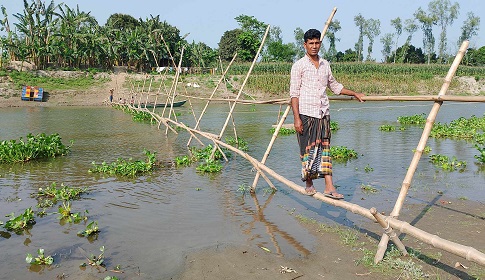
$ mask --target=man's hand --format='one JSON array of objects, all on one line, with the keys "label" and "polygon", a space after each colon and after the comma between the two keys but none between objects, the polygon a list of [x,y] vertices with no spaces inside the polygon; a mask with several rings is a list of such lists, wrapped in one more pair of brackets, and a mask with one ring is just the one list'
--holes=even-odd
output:
[{"label": "man's hand", "polygon": [[294,127],[297,133],[298,132],[300,134],[304,133],[303,132],[303,124],[300,118],[295,118],[294,121]]},{"label": "man's hand", "polygon": [[364,102],[366,101],[362,99],[365,95],[362,93],[356,93],[355,92],[354,97],[360,101],[358,102]]}]

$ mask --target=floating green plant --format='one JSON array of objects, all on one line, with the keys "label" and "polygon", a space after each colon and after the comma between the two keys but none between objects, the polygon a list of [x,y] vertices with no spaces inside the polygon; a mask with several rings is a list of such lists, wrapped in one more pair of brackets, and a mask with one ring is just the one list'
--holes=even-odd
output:
[{"label": "floating green plant", "polygon": [[43,133],[36,135],[35,136],[29,133],[26,138],[25,142],[22,137],[18,141],[14,140],[4,141],[0,142],[0,163],[6,163],[25,162],[36,159],[49,158],[55,157],[61,155],[66,155],[70,150],[70,146],[66,146],[62,143],[61,138],[58,134],[47,135]]},{"label": "floating green plant", "polygon": [[7,215],[7,217],[11,217],[6,223],[5,221],[4,228],[7,230],[18,232],[22,231],[22,230],[27,228],[35,223],[34,213],[31,208],[27,208],[23,213],[17,216],[15,216],[13,212],[9,215]]},{"label": "floating green plant", "polygon": [[396,129],[396,127],[392,125],[381,125],[379,128],[380,131],[387,131],[385,132],[395,131]]},{"label": "floating green plant", "polygon": [[375,170],[368,164],[367,164],[364,169],[364,171],[367,173],[372,172]]},{"label": "floating green plant", "polygon": [[132,111],[132,118],[134,121],[141,122],[151,121],[153,118],[153,116],[149,113],[145,111]]},{"label": "floating green plant", "polygon": [[434,154],[436,155],[430,155],[430,159],[433,164],[440,167],[445,170],[449,171],[453,171],[458,170],[461,172],[465,169],[467,164],[466,161],[461,161],[457,160],[457,158],[453,156],[451,159],[447,156],[439,154]]},{"label": "floating green plant", "polygon": [[223,167],[221,163],[218,161],[209,159],[205,159],[205,161],[200,164],[196,168],[197,171],[205,173],[214,173],[219,172],[221,171]]},{"label": "floating green plant", "polygon": [[175,165],[178,166],[188,166],[192,164],[193,162],[193,158],[186,155],[184,156],[179,156],[175,158]]},{"label": "floating green plant", "polygon": [[479,152],[479,155],[475,155],[474,157],[478,160],[479,163],[485,163],[485,146],[481,146],[481,148],[477,143],[475,146]]},{"label": "floating green plant", "polygon": [[370,185],[366,185],[362,184],[361,186],[361,190],[365,193],[367,194],[372,193],[376,193],[377,191],[378,190],[374,187]]},{"label": "floating green plant", "polygon": [[[89,257],[85,255],[86,258],[88,262],[87,263],[83,263],[79,266],[84,267],[88,266],[86,265],[97,267],[103,267],[105,266],[104,261],[105,246],[101,246],[99,250],[101,251],[101,254],[97,255],[91,254],[90,257]],[[80,248],[82,253],[85,254],[84,250]]]},{"label": "floating green plant", "polygon": [[[74,223],[78,223],[84,220],[87,220],[87,216],[83,215],[79,212],[73,213],[71,211],[71,204],[70,202],[66,202],[64,201],[58,208],[58,212],[59,216],[58,219],[62,220],[62,222]],[[88,213],[87,209],[85,213]]]},{"label": "floating green plant", "polygon": [[[297,131],[293,128],[291,128],[281,127],[278,133],[280,135],[289,135],[297,133],[295,132]],[[275,126],[274,128],[273,126],[270,130],[271,133],[274,133],[276,130]]]},{"label": "floating green plant", "polygon": [[248,151],[248,145],[247,141],[242,138],[238,137],[237,138],[237,139],[231,136],[225,138],[227,144],[237,148],[242,151]]},{"label": "floating green plant", "polygon": [[156,164],[156,152],[152,152],[145,150],[144,152],[147,158],[146,161],[139,160],[133,161],[131,158],[127,160],[119,158],[114,162],[110,164],[103,162],[98,165],[94,162],[92,162],[93,167],[87,171],[91,173],[105,173],[115,175],[135,177],[138,174],[144,173],[148,172],[152,170]]},{"label": "floating green plant", "polygon": [[38,257],[33,257],[33,255],[29,253],[27,253],[26,258],[27,259],[25,259],[27,263],[37,265],[50,265],[52,264],[54,260],[52,256],[45,256],[44,251],[45,250],[41,248],[37,250]]},{"label": "floating green plant", "polygon": [[435,123],[430,133],[430,137],[441,138],[471,139],[478,141],[485,136],[483,136],[485,129],[485,115],[481,118],[474,116],[467,118],[461,117],[457,119],[452,121],[448,124]]},{"label": "floating green plant", "polygon": [[356,152],[355,151],[355,150],[347,148],[346,146],[331,146],[330,153],[331,151],[332,159],[337,160],[344,161],[359,157],[358,156]]},{"label": "floating green plant", "polygon": [[411,116],[400,116],[397,118],[398,122],[402,125],[421,125],[426,123],[426,118],[424,113],[420,114],[419,114]]},{"label": "floating green plant", "polygon": [[79,236],[88,237],[93,235],[99,233],[98,223],[97,221],[93,221],[89,223],[84,230],[78,232],[77,235]]},{"label": "floating green plant", "polygon": [[33,197],[35,197],[41,200],[47,200],[52,201],[53,204],[57,203],[58,200],[64,201],[68,201],[80,198],[81,194],[85,193],[87,190],[87,188],[76,188],[65,186],[62,182],[60,187],[57,187],[57,184],[54,182],[49,186],[45,188],[39,188],[37,193],[30,195]]}]

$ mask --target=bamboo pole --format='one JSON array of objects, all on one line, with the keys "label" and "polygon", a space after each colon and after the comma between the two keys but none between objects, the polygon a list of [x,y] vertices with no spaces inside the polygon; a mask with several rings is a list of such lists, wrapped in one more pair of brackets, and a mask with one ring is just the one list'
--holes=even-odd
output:
[{"label": "bamboo pole", "polygon": [[321,33],[320,41],[323,41],[323,39],[333,18],[338,8],[334,7],[324,26]]},{"label": "bamboo pole", "polygon": [[[185,47],[186,46],[182,46],[182,48],[179,63],[178,67],[176,70],[176,75],[174,83],[173,92],[169,97],[171,99],[170,102],[170,108],[168,116],[169,120],[173,111],[174,114],[174,119],[177,120],[173,107],[173,104],[176,94],[178,80],[180,76],[181,68],[181,64],[183,59],[183,55]],[[165,134],[169,133],[168,132],[168,129],[167,128]],[[165,104],[166,107],[169,104]]]},{"label": "bamboo pole", "polygon": [[[261,161],[262,164],[265,164],[266,160],[267,159],[269,155],[275,140],[277,138],[279,131],[281,128],[289,112],[291,107],[289,106],[288,105],[276,128],[274,133],[265,153]],[[257,173],[254,179],[251,189],[254,190],[258,182],[260,173]]]},{"label": "bamboo pole", "polygon": [[[423,95],[425,96],[364,96],[362,99],[366,101],[444,101],[465,102],[485,102],[485,96],[446,96],[442,95],[434,96],[429,96]],[[349,99],[354,99],[353,97]]]},{"label": "bamboo pole", "polygon": [[[433,106],[431,111],[427,119],[425,127],[423,131],[422,136],[419,142],[415,153],[411,163],[409,167],[402,185],[401,191],[399,195],[394,208],[390,215],[393,217],[398,217],[406,196],[419,161],[419,160],[426,145],[427,140],[429,137],[432,127],[442,103],[442,101],[436,101]],[[438,95],[438,97],[444,96],[449,86],[458,66],[460,63],[468,47],[469,41],[464,41],[461,46],[449,70],[444,82]]]},{"label": "bamboo pole", "polygon": [[[389,236],[389,237],[399,249],[400,249],[404,256],[408,255],[408,253],[405,247],[401,241],[398,237],[396,233],[390,225],[386,222],[381,214],[377,212],[376,208],[372,207],[370,210],[371,213],[380,225],[383,227],[385,234]],[[375,265],[376,264],[381,260],[376,257],[374,260]],[[387,248],[387,243],[386,246]]]},{"label": "bamboo pole", "polygon": [[[435,101],[430,113],[426,121],[425,127],[412,160],[403,181],[402,186],[393,210],[390,215],[392,217],[398,217],[411,184],[411,182],[428,139],[437,114],[443,101]],[[449,70],[444,82],[437,97],[441,97],[445,95],[458,66],[462,59],[468,47],[468,41],[464,41],[461,46]],[[380,246],[375,256],[375,261],[380,261],[383,257],[390,237],[386,234],[383,234],[379,244]]]},{"label": "bamboo pole", "polygon": [[[211,94],[202,111],[201,114],[197,120],[195,125],[194,128],[194,129],[198,129],[199,127],[200,122],[207,108],[219,86],[224,79],[224,78],[233,62],[234,62],[237,56],[237,52],[236,52],[222,75]],[[187,146],[190,146],[191,138],[190,138],[187,144]]]},{"label": "bamboo pole", "polygon": [[[265,41],[266,38],[270,29],[270,25],[268,25],[265,33],[262,40],[259,48],[255,56],[246,76],[241,86],[237,96],[236,99],[237,100],[239,99],[241,95],[245,85],[246,84],[257,60],[264,45]],[[235,106],[238,102],[234,102],[228,115],[221,131],[218,139],[221,139],[227,126],[231,116],[232,116]]]}]

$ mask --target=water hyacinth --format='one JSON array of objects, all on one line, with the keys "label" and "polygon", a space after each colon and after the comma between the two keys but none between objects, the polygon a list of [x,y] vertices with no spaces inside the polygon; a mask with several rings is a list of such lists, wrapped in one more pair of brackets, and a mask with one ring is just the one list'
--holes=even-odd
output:
[{"label": "water hyacinth", "polygon": [[0,163],[8,163],[25,162],[36,159],[55,157],[59,155],[66,155],[70,150],[70,146],[66,146],[62,143],[61,138],[57,133],[51,135],[47,135],[43,133],[36,135],[35,136],[29,133],[26,138],[26,142],[22,137],[18,141],[12,140],[4,141],[0,142]]}]

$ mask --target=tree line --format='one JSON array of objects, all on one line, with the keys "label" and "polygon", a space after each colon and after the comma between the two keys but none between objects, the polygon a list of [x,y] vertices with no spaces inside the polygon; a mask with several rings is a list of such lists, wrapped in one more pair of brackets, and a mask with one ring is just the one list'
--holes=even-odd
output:
[{"label": "tree line", "polygon": [[[28,61],[34,63],[38,69],[60,68],[69,69],[101,68],[109,69],[115,66],[127,66],[133,69],[145,71],[160,66],[175,66],[183,48],[183,57],[182,66],[187,67],[217,67],[222,61],[230,61],[237,51],[237,61],[252,61],[263,39],[268,24],[257,20],[254,16],[241,15],[235,18],[240,27],[224,32],[219,41],[218,48],[214,49],[202,42],[188,42],[178,28],[160,19],[160,15],[136,19],[130,15],[114,13],[103,26],[88,12],[80,10],[79,6],[72,8],[65,4],[46,3],[38,0],[23,0],[23,8],[21,12],[9,15],[5,7],[1,5],[2,17],[0,21],[0,27],[6,34],[0,38],[0,61],[11,60]],[[448,63],[453,57],[446,53],[447,45],[447,28],[452,25],[459,13],[459,4],[444,0],[434,0],[429,3],[427,11],[421,8],[414,13],[412,18],[404,20],[398,17],[390,21],[396,32],[384,34],[379,40],[383,45],[382,54],[386,63]],[[380,19],[367,19],[360,14],[353,18],[358,31],[358,37],[354,49],[348,49],[343,52],[336,50],[337,34],[341,29],[340,21],[334,20],[330,25],[325,38],[328,42],[328,47],[321,50],[323,56],[331,61],[340,62],[350,61],[355,62],[372,61],[373,46],[380,33]],[[299,27],[294,30],[294,43],[283,43],[280,26],[272,26],[267,37],[261,57],[261,61],[274,62],[291,62],[304,55],[303,42],[304,31]],[[478,34],[480,18],[470,11],[461,28],[461,34],[457,44]],[[464,62],[469,65],[485,65],[485,47],[477,49],[469,49]],[[423,46],[418,48],[410,43],[419,28],[423,33]],[[435,25],[440,27],[438,46],[438,53],[434,52],[436,40],[432,30]],[[403,44],[399,41],[404,32],[407,36]],[[9,18],[13,16],[16,20],[12,27]],[[364,38],[368,43],[365,51]]]}]

